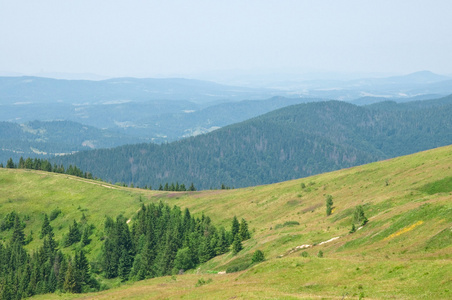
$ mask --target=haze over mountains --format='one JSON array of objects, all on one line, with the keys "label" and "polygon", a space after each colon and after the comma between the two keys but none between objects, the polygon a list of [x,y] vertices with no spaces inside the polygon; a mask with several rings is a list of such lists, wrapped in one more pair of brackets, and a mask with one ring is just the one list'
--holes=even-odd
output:
[{"label": "haze over mountains", "polygon": [[[362,105],[388,100],[393,100],[399,102],[438,98],[452,93],[452,78],[424,71],[403,76],[383,78],[375,78],[345,81],[333,80],[319,80],[285,81],[274,84],[277,88],[255,88],[230,86],[204,81],[188,79],[151,79],[119,78],[99,81],[77,80],[62,80],[34,77],[0,77],[0,121],[5,121],[22,123],[37,120],[43,121],[68,120],[104,129],[108,129],[160,143],[179,139],[188,136],[208,132],[216,128],[242,121],[287,105],[328,99],[343,100]],[[260,103],[252,102],[258,100],[267,100]],[[275,96],[279,98],[270,99]]]}]

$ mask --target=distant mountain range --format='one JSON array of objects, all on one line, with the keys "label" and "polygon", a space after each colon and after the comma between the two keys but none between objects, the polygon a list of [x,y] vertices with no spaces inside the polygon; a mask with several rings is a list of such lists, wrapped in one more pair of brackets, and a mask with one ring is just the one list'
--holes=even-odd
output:
[{"label": "distant mountain range", "polygon": [[277,83],[278,88],[255,88],[228,86],[206,81],[186,79],[151,79],[119,78],[99,81],[77,80],[60,80],[36,77],[0,77],[0,121],[23,123],[37,120],[44,121],[67,120],[105,129],[159,143],[173,141],[186,137],[208,132],[218,128],[248,119],[288,105],[332,99],[342,100],[361,105],[365,105],[390,100],[401,102],[439,98],[452,93],[452,83],[451,78],[425,71],[402,76],[341,81],[335,80],[286,81]]},{"label": "distant mountain range", "polygon": [[82,152],[72,155],[56,158],[54,162],[66,164],[75,164],[82,169],[108,181],[131,183],[141,186],[150,185],[154,188],[166,182],[193,183],[201,189],[218,188],[222,184],[235,187],[242,187],[276,182],[315,174],[416,152],[441,146],[452,144],[452,96],[439,99],[398,104],[394,102],[384,102],[362,107],[339,101],[316,102],[289,106],[247,121],[225,127],[207,134],[163,145],[147,144],[129,145],[107,150],[102,149]]},{"label": "distant mountain range", "polygon": [[203,104],[220,101],[234,101],[246,99],[264,99],[276,95],[281,95],[280,91],[265,89],[258,89],[242,87],[228,86],[206,81],[179,78],[159,79],[118,78],[98,81],[80,80],[66,80],[26,76],[22,77],[0,77],[0,104],[5,105],[17,104],[56,103],[85,104],[104,104],[119,103],[127,101],[144,102],[155,100],[179,101],[183,100],[199,104]]}]

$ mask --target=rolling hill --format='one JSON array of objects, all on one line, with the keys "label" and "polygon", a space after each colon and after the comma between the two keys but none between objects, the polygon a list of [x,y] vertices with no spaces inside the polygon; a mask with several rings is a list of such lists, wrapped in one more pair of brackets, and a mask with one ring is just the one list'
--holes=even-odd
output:
[{"label": "rolling hill", "polygon": [[[89,259],[94,262],[99,252],[105,216],[123,215],[134,223],[134,216],[143,204],[163,202],[189,209],[197,216],[204,214],[210,216],[215,225],[230,226],[230,220],[234,215],[247,220],[253,237],[243,243],[244,249],[234,256],[230,253],[219,256],[182,275],[157,278],[119,286],[119,282],[114,280],[105,281],[106,285],[117,287],[106,291],[82,295],[62,294],[37,296],[36,299],[81,298],[85,299],[176,298],[235,298],[239,299],[262,298],[319,298],[340,299],[355,298],[378,299],[450,299],[452,291],[452,230],[452,208],[450,200],[452,193],[452,146],[440,148],[348,169],[275,184],[241,189],[194,192],[162,192],[118,187],[101,182],[82,179],[65,175],[33,171],[0,169],[0,213],[2,218],[13,210],[27,217],[25,233],[35,238],[26,248],[33,249],[41,242],[38,237],[44,212],[61,209],[59,216],[51,222],[57,240],[62,238],[72,221],[85,217],[95,228],[90,245],[86,246]],[[362,206],[368,220],[367,224],[353,233],[349,233],[357,205]],[[256,249],[264,252],[266,260],[258,264],[250,265],[251,258]],[[325,198],[330,194],[334,202],[332,215],[325,215]],[[243,270],[228,274],[217,273],[226,270]],[[11,232],[1,232],[2,239],[7,239]],[[63,250],[69,252],[80,246],[76,245]]]},{"label": "rolling hill", "polygon": [[110,148],[121,145],[138,143],[144,141],[141,139],[127,136],[123,134],[96,128],[69,121],[55,121],[51,122],[34,121],[20,124],[9,122],[0,122],[0,162],[5,162],[12,157],[14,161],[18,161],[21,156],[25,158],[30,157],[38,157],[39,158],[74,153],[78,151],[97,148]]},{"label": "rolling hill", "polygon": [[129,145],[107,150],[102,149],[81,152],[73,155],[55,158],[54,162],[67,165],[76,165],[98,177],[111,182],[123,182],[141,186],[150,185],[155,189],[161,184],[176,182],[188,184],[192,181],[199,189],[218,188],[223,184],[233,187],[240,187],[271,183],[308,176],[328,171],[335,170],[451,144],[452,140],[452,96],[439,99],[398,104],[393,102],[385,102],[363,107],[338,101],[307,103],[286,107],[243,122],[225,127],[206,134],[167,144],[158,145],[152,144]]}]

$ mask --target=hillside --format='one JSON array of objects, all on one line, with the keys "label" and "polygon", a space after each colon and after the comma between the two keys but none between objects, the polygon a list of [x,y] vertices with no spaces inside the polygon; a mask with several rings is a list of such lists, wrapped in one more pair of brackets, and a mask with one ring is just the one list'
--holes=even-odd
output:
[{"label": "hillside", "polygon": [[167,144],[158,145],[150,144],[130,145],[108,150],[100,149],[54,159],[56,163],[73,164],[107,181],[131,183],[141,186],[150,185],[155,189],[161,184],[176,182],[188,184],[192,181],[198,189],[219,188],[222,184],[233,187],[240,187],[271,183],[303,177],[407,154],[446,145],[452,144],[452,125],[450,117],[452,113],[452,96],[439,99],[401,104],[389,102],[363,107],[338,101],[307,103],[286,107],[246,121],[225,127],[207,134]]},{"label": "hillside", "polygon": [[[450,201],[452,193],[452,145],[407,156],[338,171],[271,185],[232,190],[223,190],[186,193],[166,192],[122,188],[103,183],[75,178],[70,176],[30,171],[0,169],[0,213],[2,217],[13,210],[28,216],[26,235],[32,231],[35,238],[27,247],[32,250],[40,241],[37,236],[42,222],[42,213],[58,208],[63,212],[52,222],[57,240],[66,232],[71,221],[85,216],[96,227],[92,244],[88,246],[90,260],[95,259],[100,247],[99,237],[106,215],[114,216],[120,213],[134,222],[133,216],[143,203],[163,201],[169,204],[188,208],[198,216],[203,213],[211,217],[215,225],[229,226],[231,218],[235,215],[248,220],[252,236],[244,245],[244,249],[235,256],[224,254],[202,265],[194,272],[184,275],[151,279],[89,295],[63,295],[63,298],[90,298],[103,299],[184,297],[189,298],[320,298],[340,299],[363,297],[367,299],[450,299],[452,291],[452,231],[452,207]],[[241,272],[223,275],[214,273],[225,270],[229,267],[249,265],[253,252],[259,249],[265,253],[266,261]],[[362,205],[369,222],[353,234],[349,234],[356,205]],[[331,195],[334,202],[332,216],[325,216],[325,195]],[[36,299],[60,299],[61,295],[44,295]],[[324,257],[316,257],[321,250]]]},{"label": "hillside", "polygon": [[18,161],[21,156],[25,158],[30,157],[47,157],[57,155],[68,154],[87,149],[102,148],[109,148],[121,145],[142,142],[142,139],[126,136],[126,135],[81,124],[69,121],[55,121],[51,122],[33,121],[22,124],[7,122],[0,122],[0,162],[5,163],[9,158],[13,158],[14,161]]}]

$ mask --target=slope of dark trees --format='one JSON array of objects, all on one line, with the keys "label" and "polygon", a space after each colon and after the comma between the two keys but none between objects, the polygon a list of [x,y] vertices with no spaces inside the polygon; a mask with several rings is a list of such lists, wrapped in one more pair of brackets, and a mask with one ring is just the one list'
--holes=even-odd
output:
[{"label": "slope of dark trees", "polygon": [[[241,242],[250,238],[247,222],[243,218],[239,224],[237,217],[233,218],[230,231],[226,231],[223,227],[218,228],[213,225],[210,218],[203,214],[200,219],[193,217],[188,209],[182,210],[176,206],[172,208],[162,202],[143,206],[136,216],[131,231],[124,216],[118,216],[115,222],[111,217],[106,218],[104,229],[105,235],[98,242],[103,241],[102,251],[98,260],[89,262],[83,247],[90,244],[94,238],[94,226],[87,223],[83,216],[80,222],[75,221],[61,241],[56,241],[51,222],[55,217],[49,217],[45,214],[39,237],[43,245],[31,252],[24,247],[31,241],[31,235],[26,236],[24,232],[26,216],[22,217],[14,211],[6,215],[0,223],[0,232],[11,231],[8,242],[0,241],[0,298],[5,300],[26,298],[34,295],[59,292],[81,293],[107,288],[100,285],[96,278],[113,278],[120,277],[122,281],[133,281],[171,274],[181,273],[232,249],[234,255],[242,249]],[[68,253],[64,254],[61,248],[66,248]],[[66,247],[74,245],[70,250]]]},{"label": "slope of dark trees", "polygon": [[76,165],[107,181],[131,183],[141,186],[148,185],[154,186],[167,182],[193,182],[198,189],[218,188],[223,184],[235,187],[240,187],[271,183],[292,179],[412,153],[452,143],[452,95],[441,99],[400,104],[388,102],[362,107],[339,101],[316,102],[286,107],[244,122],[225,127],[207,134],[163,145],[148,144],[130,145],[107,150],[100,149],[54,159],[57,164]]}]

